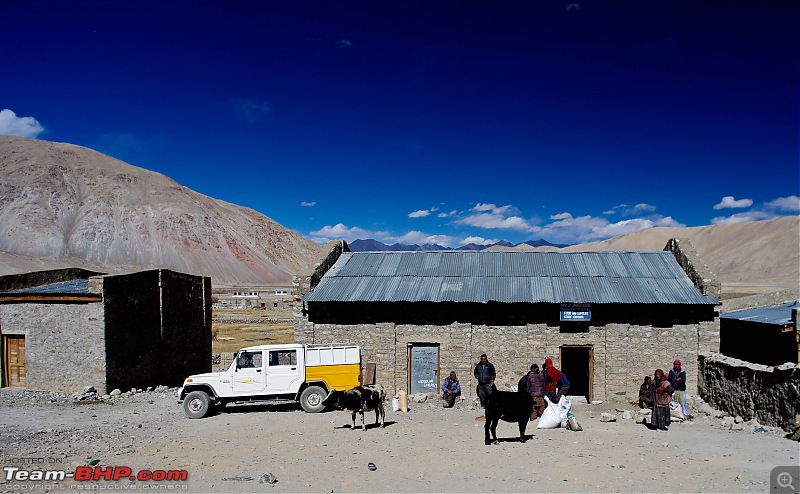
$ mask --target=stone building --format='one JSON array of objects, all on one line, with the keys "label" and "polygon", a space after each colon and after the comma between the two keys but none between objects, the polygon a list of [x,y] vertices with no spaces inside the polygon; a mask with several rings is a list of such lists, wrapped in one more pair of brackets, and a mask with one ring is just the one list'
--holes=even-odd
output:
[{"label": "stone building", "polygon": [[691,280],[705,280],[703,287],[720,286],[695,272],[690,277],[681,266],[702,264],[697,260],[679,263],[678,258],[687,259],[676,240],[661,252],[556,252],[512,251],[350,252],[345,241],[329,243],[324,259],[295,278],[295,341],[304,344],[352,343],[361,345],[364,363],[375,363],[377,380],[392,390],[438,393],[444,376],[451,370],[458,372],[466,398],[475,396],[473,369],[481,353],[486,353],[497,369],[497,387],[516,383],[533,362],[540,364],[549,356],[571,381],[570,394],[593,399],[635,399],[643,377],[658,368],[668,370],[676,357],[686,363],[689,388],[696,386],[698,353],[718,350],[719,336],[715,320],[717,300],[701,291]]},{"label": "stone building", "polygon": [[120,275],[107,275],[76,269],[64,269],[0,277],[0,336],[2,340],[2,386],[69,392],[81,391],[84,386],[92,386],[101,394],[117,388],[124,390],[160,385],[180,385],[187,375],[211,370],[211,279],[167,270],[153,270]]}]

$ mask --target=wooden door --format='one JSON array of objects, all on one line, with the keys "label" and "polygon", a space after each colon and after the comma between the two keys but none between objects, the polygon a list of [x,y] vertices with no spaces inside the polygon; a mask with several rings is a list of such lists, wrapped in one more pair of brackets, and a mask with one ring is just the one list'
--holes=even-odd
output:
[{"label": "wooden door", "polygon": [[3,360],[4,364],[4,385],[10,387],[15,387],[26,388],[26,363],[25,340],[23,335],[8,335],[3,337],[3,342],[4,356]]}]

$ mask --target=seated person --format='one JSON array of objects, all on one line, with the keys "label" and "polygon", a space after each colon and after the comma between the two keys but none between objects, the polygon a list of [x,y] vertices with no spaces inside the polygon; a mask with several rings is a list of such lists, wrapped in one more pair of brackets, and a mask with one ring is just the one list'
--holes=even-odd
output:
[{"label": "seated person", "polygon": [[640,408],[653,408],[654,392],[654,387],[650,376],[645,376],[639,392],[639,404]]},{"label": "seated person", "polygon": [[455,371],[451,371],[448,377],[444,381],[442,385],[443,393],[442,397],[443,399],[443,408],[452,408],[455,403],[456,397],[461,395],[460,385]]}]

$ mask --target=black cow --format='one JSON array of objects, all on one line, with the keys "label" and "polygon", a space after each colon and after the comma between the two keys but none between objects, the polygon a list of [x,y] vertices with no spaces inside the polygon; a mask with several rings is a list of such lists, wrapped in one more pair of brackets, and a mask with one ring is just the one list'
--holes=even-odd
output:
[{"label": "black cow", "polygon": [[[517,422],[519,426],[520,442],[525,442],[525,431],[532,412],[533,398],[529,393],[498,391],[495,387],[486,399],[485,416],[485,444],[499,444],[496,433],[496,428],[500,419],[509,422]],[[493,441],[490,440],[490,431],[492,437]]]},{"label": "black cow", "polygon": [[352,412],[352,429],[355,429],[355,422],[356,412],[361,414],[362,430],[366,430],[364,416],[364,412],[374,410],[376,414],[376,419],[375,423],[377,424],[380,418],[381,427],[385,427],[385,409],[384,404],[386,396],[385,388],[381,384],[373,386],[360,386],[341,391],[332,390],[322,403],[324,405],[331,408],[350,411]]}]

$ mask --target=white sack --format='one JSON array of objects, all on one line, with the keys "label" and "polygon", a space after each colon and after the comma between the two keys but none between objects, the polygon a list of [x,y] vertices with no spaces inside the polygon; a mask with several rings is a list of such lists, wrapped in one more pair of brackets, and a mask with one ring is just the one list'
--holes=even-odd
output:
[{"label": "white sack", "polygon": [[558,407],[557,405],[551,402],[547,396],[545,396],[546,408],[539,419],[537,429],[547,429],[558,428],[561,423]]}]

